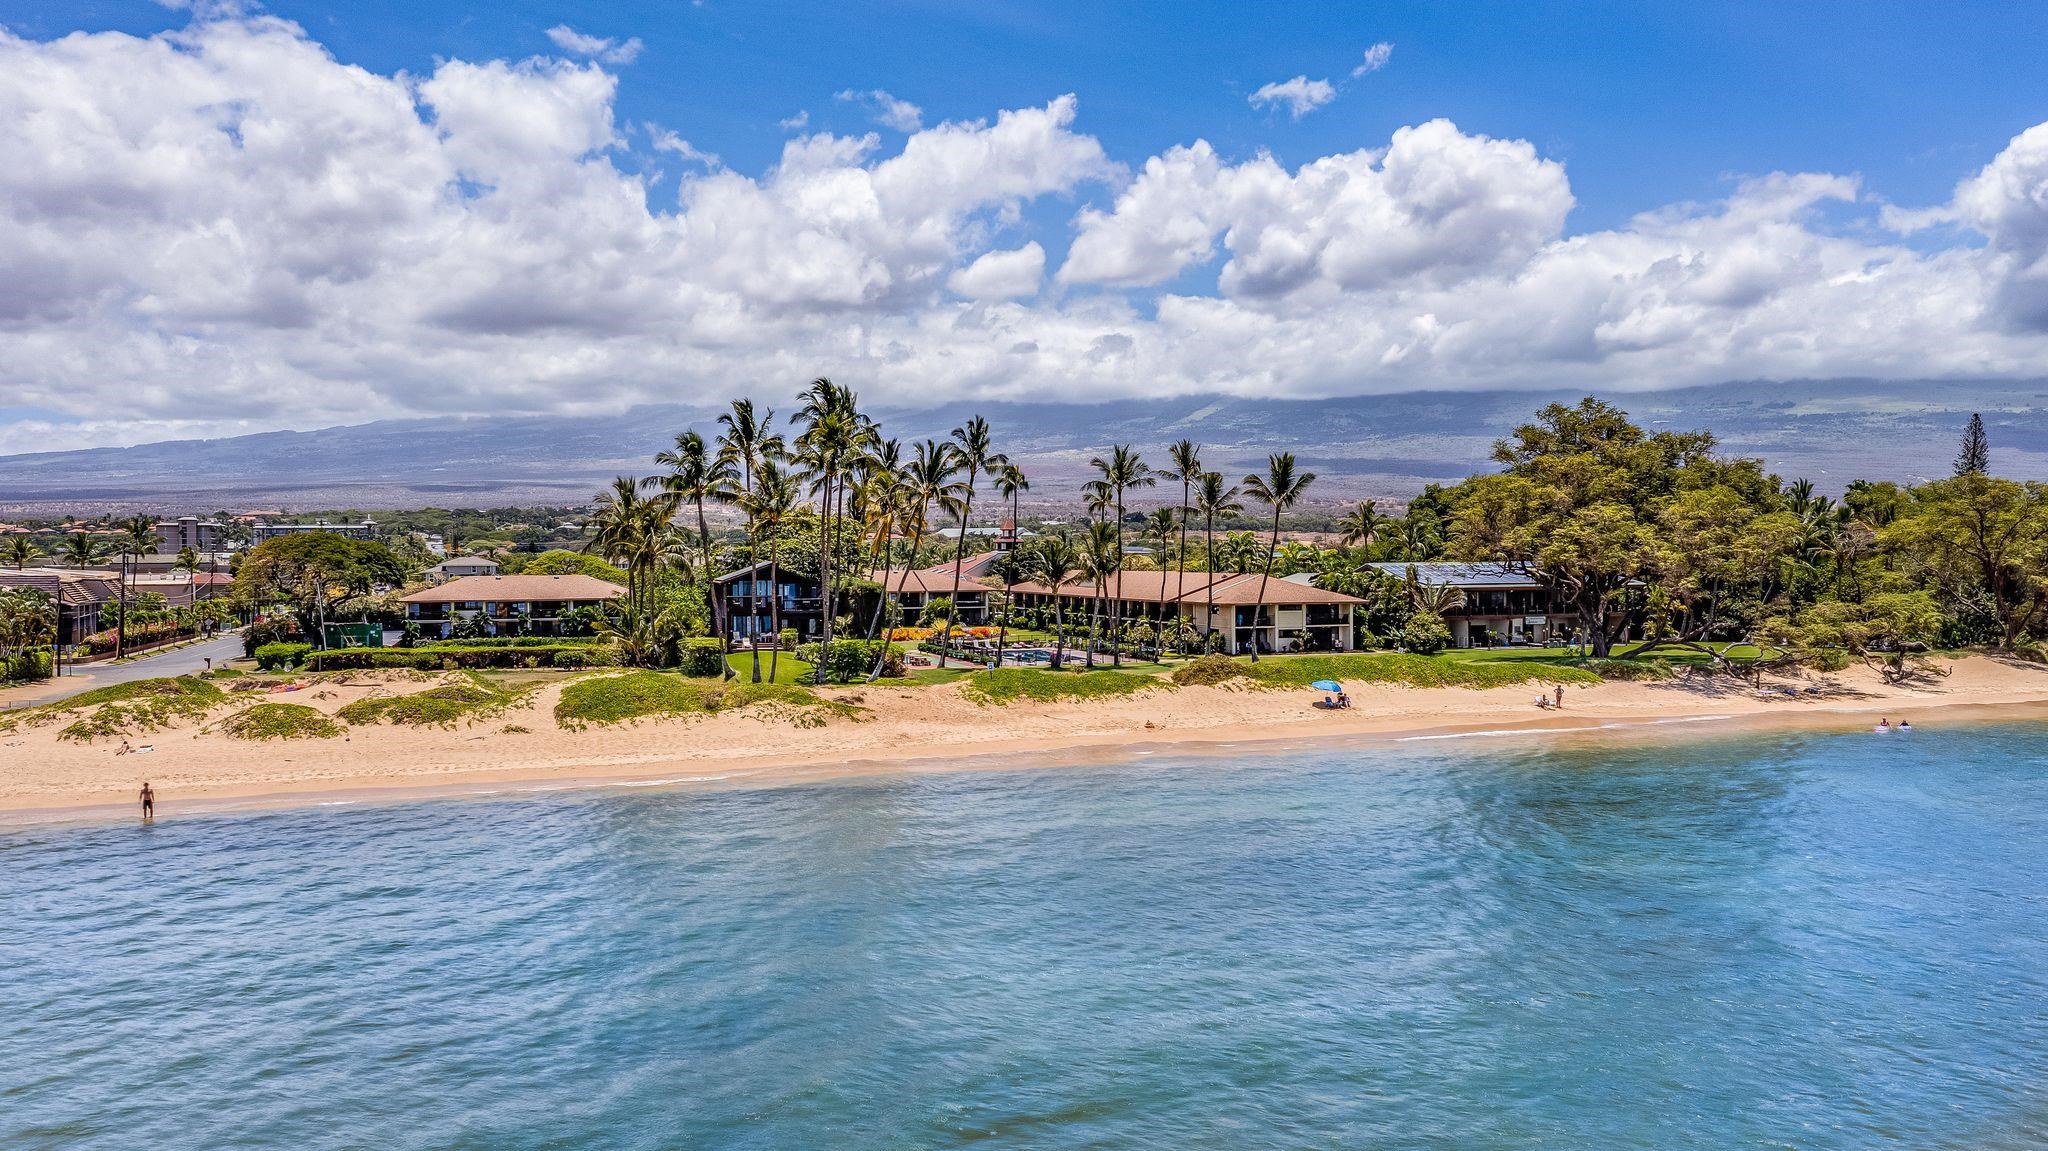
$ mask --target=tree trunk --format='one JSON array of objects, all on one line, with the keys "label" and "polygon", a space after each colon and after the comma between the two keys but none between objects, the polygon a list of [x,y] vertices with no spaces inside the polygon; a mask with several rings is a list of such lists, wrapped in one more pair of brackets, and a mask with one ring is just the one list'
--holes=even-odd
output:
[{"label": "tree trunk", "polygon": [[959,519],[959,533],[956,543],[956,552],[952,575],[949,610],[941,638],[941,650],[939,654],[939,668],[945,668],[954,623],[960,612],[959,597],[960,578],[966,538],[966,531],[970,519],[975,479],[975,471],[969,470],[967,493]]},{"label": "tree trunk", "polygon": [[[1251,658],[1251,662],[1256,663],[1258,659],[1258,649],[1260,626],[1271,568],[1277,551],[1277,537],[1280,524],[1280,508],[1276,502],[1274,513],[1273,526],[1267,555],[1259,587],[1258,600],[1254,605],[1254,621]],[[1277,611],[1275,621],[1276,647],[1278,638]]]},{"label": "tree trunk", "polygon": [[1052,658],[1052,670],[1058,671],[1064,669],[1064,623],[1063,600],[1058,584],[1056,582],[1053,586],[1053,597],[1055,612],[1055,651]]},{"label": "tree trunk", "polygon": [[828,470],[821,498],[820,555],[820,608],[822,615],[820,657],[815,670],[815,683],[821,687],[826,683],[830,652],[834,635],[834,614],[831,587],[831,566],[833,551],[833,484]]},{"label": "tree trunk", "polygon": [[1120,489],[1115,502],[1116,532],[1115,571],[1114,575],[1115,589],[1109,604],[1109,635],[1112,648],[1112,666],[1121,669],[1121,596],[1123,565],[1125,560],[1124,545],[1124,510]]}]

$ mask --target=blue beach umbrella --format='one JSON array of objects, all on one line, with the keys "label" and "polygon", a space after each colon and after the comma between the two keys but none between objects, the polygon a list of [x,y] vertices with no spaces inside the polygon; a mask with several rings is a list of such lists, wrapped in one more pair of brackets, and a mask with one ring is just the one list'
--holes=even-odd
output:
[{"label": "blue beach umbrella", "polygon": [[1343,691],[1342,684],[1332,680],[1319,680],[1310,685],[1313,690],[1331,693],[1339,693]]}]

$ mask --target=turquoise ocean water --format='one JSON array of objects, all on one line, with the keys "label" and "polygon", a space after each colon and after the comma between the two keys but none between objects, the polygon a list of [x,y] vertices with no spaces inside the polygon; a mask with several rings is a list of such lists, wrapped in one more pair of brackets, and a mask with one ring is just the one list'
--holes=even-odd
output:
[{"label": "turquoise ocean water", "polygon": [[1876,735],[1768,735],[1616,747],[1468,740],[1143,760],[1139,764],[886,778],[782,790],[608,789],[164,820],[156,824],[0,829],[0,1148],[2035,1148],[2048,1146],[2048,727],[2020,725]]}]

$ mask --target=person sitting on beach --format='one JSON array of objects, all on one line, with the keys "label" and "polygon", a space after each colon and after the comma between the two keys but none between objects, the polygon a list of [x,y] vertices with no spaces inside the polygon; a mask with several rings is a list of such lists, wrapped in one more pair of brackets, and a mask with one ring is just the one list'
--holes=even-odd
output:
[{"label": "person sitting on beach", "polygon": [[1337,706],[1341,709],[1349,709],[1352,705],[1351,700],[1347,693],[1339,693],[1337,697]]},{"label": "person sitting on beach", "polygon": [[127,739],[123,739],[121,745],[115,754],[120,755],[124,755],[131,754],[133,750]]},{"label": "person sitting on beach", "polygon": [[1534,701],[1535,705],[1540,709],[1549,710],[1553,707],[1549,696],[1539,694]]}]

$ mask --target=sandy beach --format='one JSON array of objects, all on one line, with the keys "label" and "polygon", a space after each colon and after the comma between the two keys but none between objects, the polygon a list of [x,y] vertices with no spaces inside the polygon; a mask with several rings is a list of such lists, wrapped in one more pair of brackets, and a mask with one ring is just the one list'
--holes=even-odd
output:
[{"label": "sandy beach", "polygon": [[[309,804],[338,796],[388,798],[517,784],[634,781],[774,786],[866,774],[1073,763],[1171,745],[1192,750],[1261,742],[1470,735],[1654,738],[1764,726],[1858,729],[1885,715],[1927,725],[1991,719],[2048,719],[2048,667],[1971,656],[1946,664],[1950,675],[1891,686],[1867,669],[1768,680],[1762,691],[1725,679],[1570,686],[1563,712],[1536,709],[1534,684],[1490,689],[1365,686],[1347,713],[1317,710],[1312,692],[1224,687],[1181,687],[1078,702],[978,705],[953,685],[834,688],[822,693],[865,709],[861,717],[802,727],[772,707],[569,731],[557,725],[552,711],[562,685],[546,684],[491,718],[452,727],[356,726],[340,738],[259,742],[231,738],[209,728],[216,715],[135,738],[148,754],[120,755],[120,740],[81,743],[57,739],[58,723],[0,734],[0,812],[40,819],[126,810],[141,779],[153,782],[163,816],[239,806]],[[433,682],[359,672],[282,697],[331,713],[361,698],[422,690]]]}]

